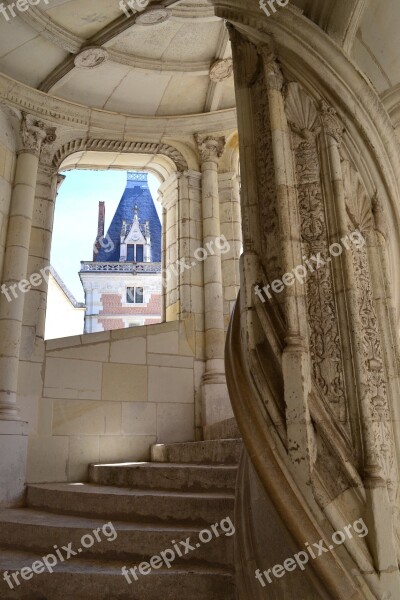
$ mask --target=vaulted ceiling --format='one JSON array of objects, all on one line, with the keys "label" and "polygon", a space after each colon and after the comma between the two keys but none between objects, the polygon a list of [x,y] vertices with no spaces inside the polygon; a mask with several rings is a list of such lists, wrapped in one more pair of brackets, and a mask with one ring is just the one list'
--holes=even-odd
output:
[{"label": "vaulted ceiling", "polygon": [[134,15],[128,18],[120,8],[118,0],[41,0],[37,5],[7,21],[0,14],[0,70],[10,76],[41,90],[75,102],[112,111],[143,115],[176,115],[198,113],[235,107],[233,81],[229,74],[229,63],[223,63],[212,81],[209,70],[216,61],[230,58],[231,52],[227,32],[222,20],[215,17],[212,5],[206,0],[163,1],[164,6],[170,5],[169,14],[154,10],[152,4],[137,20]]},{"label": "vaulted ceiling", "polygon": [[[0,14],[0,71],[31,86],[59,97],[97,108],[138,115],[161,116],[202,113],[234,107],[235,101],[230,66],[231,48],[223,21],[215,16],[213,4],[219,0],[152,0],[149,7],[139,14],[128,17],[121,10],[119,0],[38,0],[37,5],[24,12],[19,11],[7,21],[5,16]],[[400,53],[398,49],[398,28],[400,21],[400,0],[292,0],[292,4],[323,29],[341,46],[378,91],[396,123],[400,123]],[[248,4],[257,7],[259,0],[247,0]],[[13,0],[5,0],[4,5],[13,5]],[[260,19],[266,18],[260,9]],[[271,18],[283,18],[283,13]]]}]

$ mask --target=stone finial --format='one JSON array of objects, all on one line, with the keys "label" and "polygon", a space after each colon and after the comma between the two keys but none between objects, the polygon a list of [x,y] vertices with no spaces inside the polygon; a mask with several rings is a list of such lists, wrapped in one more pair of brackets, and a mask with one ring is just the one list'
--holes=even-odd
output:
[{"label": "stone finial", "polygon": [[46,126],[42,121],[38,121],[31,115],[23,113],[21,127],[21,149],[26,152],[29,152],[39,157],[44,145],[45,144],[52,144],[56,139],[55,128]]},{"label": "stone finial", "polygon": [[212,161],[217,163],[219,159],[222,155],[225,149],[226,145],[226,137],[224,136],[212,137],[214,136],[203,136],[196,134],[196,139],[198,146],[200,156],[202,162]]}]

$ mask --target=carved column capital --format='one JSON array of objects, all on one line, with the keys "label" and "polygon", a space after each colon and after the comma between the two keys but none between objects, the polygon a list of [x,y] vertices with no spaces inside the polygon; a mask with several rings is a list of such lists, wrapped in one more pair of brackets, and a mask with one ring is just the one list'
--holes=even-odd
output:
[{"label": "carved column capital", "polygon": [[36,120],[32,115],[23,113],[20,132],[21,136],[21,146],[20,151],[34,154],[35,156],[39,157],[45,144],[52,144],[56,139],[55,128],[47,126],[44,122]]},{"label": "carved column capital", "polygon": [[388,225],[387,214],[383,206],[380,197],[377,191],[372,198],[371,203],[371,207],[376,229],[383,235],[388,238],[388,229],[389,229]]},{"label": "carved column capital", "polygon": [[203,136],[196,134],[196,139],[201,160],[202,163],[207,162],[213,162],[218,165],[219,160],[223,154],[226,146],[226,136],[220,136],[216,137],[212,136]]},{"label": "carved column capital", "polygon": [[279,64],[278,64],[276,56],[269,46],[262,46],[259,50],[261,56],[263,61],[264,67],[264,71],[267,85],[269,89],[273,89],[278,91],[282,91],[284,84],[284,78]]},{"label": "carved column capital", "polygon": [[342,142],[344,129],[340,121],[334,108],[330,106],[322,99],[320,106],[321,114],[321,120],[324,127],[326,133],[332,137],[337,143],[340,146]]}]

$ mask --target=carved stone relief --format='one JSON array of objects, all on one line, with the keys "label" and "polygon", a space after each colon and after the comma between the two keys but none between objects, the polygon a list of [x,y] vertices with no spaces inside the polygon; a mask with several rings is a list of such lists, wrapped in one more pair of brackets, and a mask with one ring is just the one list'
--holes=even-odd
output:
[{"label": "carved stone relief", "polygon": [[[314,102],[297,83],[289,83],[286,92],[286,112],[292,131],[292,142],[296,160],[297,187],[301,228],[302,249],[305,258],[315,255],[329,256],[329,242],[325,210],[325,203],[321,179],[321,166],[319,156],[318,136],[321,130],[320,114]],[[334,289],[333,273],[329,264],[324,267],[310,273],[307,282],[307,304],[309,324],[309,338],[314,380],[323,398],[335,417],[344,424],[348,420],[344,384],[343,361]]]},{"label": "carved stone relief", "polygon": [[36,120],[35,118],[28,114],[22,113],[21,130],[21,146],[23,150],[39,156],[45,146],[53,143],[56,139],[55,127],[50,127],[41,121]]},{"label": "carved stone relief", "polygon": [[392,443],[391,418],[387,394],[387,386],[378,321],[371,283],[371,273],[368,255],[368,244],[372,242],[375,234],[371,200],[367,193],[359,175],[348,161],[343,161],[343,169],[346,201],[350,230],[358,229],[366,240],[366,245],[361,246],[357,245],[352,247],[352,258],[357,290],[357,297],[359,313],[359,331],[363,369],[363,388],[361,392],[362,397],[361,401],[366,401],[368,408],[368,421],[363,423],[366,435],[370,441],[372,452],[365,457],[366,469],[373,470],[387,481],[390,491],[394,458]]},{"label": "carved stone relief", "polygon": [[262,231],[261,241],[262,259],[264,270],[270,284],[282,276],[282,267],[280,257],[279,224],[278,219],[275,180],[275,171],[272,146],[272,138],[269,120],[269,111],[268,98],[265,92],[265,77],[260,73],[259,79],[253,87],[253,96],[257,152],[256,157],[257,165],[260,220],[260,224]]}]

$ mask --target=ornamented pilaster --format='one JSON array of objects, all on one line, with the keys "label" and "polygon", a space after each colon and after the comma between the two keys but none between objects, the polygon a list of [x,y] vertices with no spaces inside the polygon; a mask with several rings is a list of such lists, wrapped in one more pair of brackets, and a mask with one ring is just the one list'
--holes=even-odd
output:
[{"label": "ornamented pilaster", "polygon": [[[310,419],[309,398],[311,387],[310,359],[307,345],[306,314],[304,291],[298,282],[284,290],[284,311],[287,329],[282,357],[282,367],[284,382],[284,392],[286,408],[287,442],[291,463],[296,470],[304,493],[308,495],[314,456],[314,435]],[[284,105],[283,90],[284,79],[279,64],[268,46],[264,46],[260,50],[263,62],[264,77],[268,102],[267,107],[271,140],[272,157],[268,159],[274,171],[274,181],[276,201],[276,210],[279,226],[279,248],[281,255],[282,273],[293,271],[302,262],[301,245],[301,225],[298,214],[295,172],[289,127]]]},{"label": "ornamented pilaster", "polygon": [[361,369],[361,401],[363,409],[363,427],[365,439],[365,456],[364,469],[366,477],[380,477],[390,485],[392,479],[393,461],[392,433],[390,423],[391,419],[387,395],[387,384],[376,308],[371,285],[372,278],[368,250],[368,246],[374,246],[374,221],[370,200],[358,175],[347,162],[345,172],[345,198],[349,228],[359,230],[366,243],[353,248],[351,253],[358,306],[358,333]]},{"label": "ornamented pilaster", "polygon": [[[315,104],[298,84],[292,83],[287,86],[286,111],[292,131],[292,143],[296,158],[296,167],[298,198],[301,224],[301,236],[303,253],[306,257],[322,255],[328,257],[329,239],[326,219],[321,168],[318,146],[318,137],[321,131],[320,115]],[[335,300],[332,267],[328,265],[309,274],[307,282],[307,302],[310,344],[313,376],[322,398],[326,400],[330,410],[343,423],[348,420],[344,391],[343,361],[338,324],[337,308]]]}]

